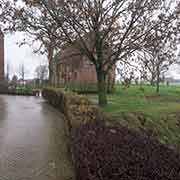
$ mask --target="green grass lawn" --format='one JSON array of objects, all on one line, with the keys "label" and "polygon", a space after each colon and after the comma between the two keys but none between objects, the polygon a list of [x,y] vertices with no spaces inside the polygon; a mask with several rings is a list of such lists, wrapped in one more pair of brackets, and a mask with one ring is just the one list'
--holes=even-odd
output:
[{"label": "green grass lawn", "polygon": [[[160,94],[157,95],[154,88],[150,86],[143,86],[144,91],[138,86],[132,86],[128,89],[124,89],[120,86],[118,86],[115,91],[114,94],[108,95],[108,99],[109,103],[103,110],[107,112],[113,116],[113,123],[119,123],[127,125],[130,127],[147,131],[147,132],[156,136],[164,143],[168,144],[172,144],[180,146],[180,86],[162,86],[160,90]],[[87,95],[93,102],[97,102],[97,95]]]}]

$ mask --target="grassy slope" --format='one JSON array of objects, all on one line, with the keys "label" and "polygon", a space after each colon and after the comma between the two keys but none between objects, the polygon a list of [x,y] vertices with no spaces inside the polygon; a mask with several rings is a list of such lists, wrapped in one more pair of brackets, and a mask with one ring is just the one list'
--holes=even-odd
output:
[{"label": "grassy slope", "polygon": [[[158,136],[160,140],[164,143],[180,145],[180,87],[176,86],[169,86],[171,87],[162,86],[160,92],[160,97],[155,92],[155,88],[148,86],[143,87],[144,91],[140,90],[139,86],[133,86],[126,90],[119,86],[117,86],[115,94],[108,96],[109,102],[108,106],[104,108],[104,112],[105,111],[111,114],[114,118],[116,122],[126,124],[131,127],[143,129],[154,135]],[[97,101],[97,96],[89,96],[93,101]]]}]

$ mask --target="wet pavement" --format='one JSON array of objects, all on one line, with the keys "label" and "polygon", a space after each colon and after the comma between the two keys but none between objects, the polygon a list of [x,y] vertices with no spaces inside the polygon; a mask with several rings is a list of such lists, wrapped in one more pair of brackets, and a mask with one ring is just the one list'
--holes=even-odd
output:
[{"label": "wet pavement", "polygon": [[73,170],[71,162],[68,154],[67,148],[67,144],[68,140],[65,131],[63,116],[55,109],[43,101],[43,99],[34,97],[2,96],[0,94],[0,180],[69,180],[73,179]]}]

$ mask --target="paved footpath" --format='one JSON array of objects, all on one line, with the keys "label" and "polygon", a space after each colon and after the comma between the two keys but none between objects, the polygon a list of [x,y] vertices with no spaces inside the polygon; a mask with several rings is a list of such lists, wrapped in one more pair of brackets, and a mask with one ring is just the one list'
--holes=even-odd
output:
[{"label": "paved footpath", "polygon": [[32,97],[0,96],[0,180],[73,180],[73,170],[71,162],[67,152],[67,143],[68,139],[65,133],[63,115],[55,109],[46,103],[40,98]]}]

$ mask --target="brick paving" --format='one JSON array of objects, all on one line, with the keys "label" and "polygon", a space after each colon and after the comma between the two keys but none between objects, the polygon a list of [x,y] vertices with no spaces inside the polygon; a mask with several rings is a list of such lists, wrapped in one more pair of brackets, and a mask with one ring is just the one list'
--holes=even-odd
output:
[{"label": "brick paving", "polygon": [[70,180],[74,179],[74,173],[71,161],[69,157],[67,145],[68,141],[65,131],[64,122],[62,114],[55,109],[44,102],[41,98],[29,97],[3,96],[0,96],[0,180]]}]

